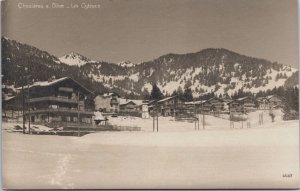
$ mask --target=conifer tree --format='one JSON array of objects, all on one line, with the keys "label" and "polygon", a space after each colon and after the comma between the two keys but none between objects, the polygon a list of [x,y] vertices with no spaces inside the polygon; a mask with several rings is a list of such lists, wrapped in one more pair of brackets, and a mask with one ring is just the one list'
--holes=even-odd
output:
[{"label": "conifer tree", "polygon": [[191,88],[186,88],[183,94],[182,99],[184,101],[188,102],[193,101],[193,97]]},{"label": "conifer tree", "polygon": [[153,84],[152,89],[150,96],[150,99],[153,100],[159,100],[163,98],[164,97],[161,91],[157,85],[155,84]]}]

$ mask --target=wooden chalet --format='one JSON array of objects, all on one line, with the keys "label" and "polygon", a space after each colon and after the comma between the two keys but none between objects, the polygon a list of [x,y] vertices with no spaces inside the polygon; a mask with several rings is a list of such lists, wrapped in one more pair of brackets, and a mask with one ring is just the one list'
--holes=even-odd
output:
[{"label": "wooden chalet", "polygon": [[178,115],[183,112],[185,108],[184,106],[184,102],[179,99],[178,96],[172,96],[156,101],[150,101],[149,103],[149,107],[150,113],[154,113],[152,112],[155,111],[159,113],[159,115],[166,116],[174,116]]},{"label": "wooden chalet", "polygon": [[[206,101],[208,100],[202,100],[200,101],[195,101],[189,102],[185,102],[185,107],[187,111],[187,113],[201,113],[203,108],[204,103],[208,102]],[[207,107],[209,112],[211,106],[212,105],[210,105]]]},{"label": "wooden chalet", "polygon": [[123,99],[119,99],[119,104],[120,104],[119,108],[119,112],[124,113],[136,112],[140,112],[141,110],[141,106],[143,102],[143,100],[137,100]]},{"label": "wooden chalet", "polygon": [[119,112],[119,105],[120,107],[119,99],[119,95],[115,93],[104,93],[106,94],[96,96],[94,100],[95,104],[95,110],[104,112],[105,113],[115,113]]},{"label": "wooden chalet", "polygon": [[258,105],[258,109],[264,110],[269,109],[269,102],[267,98],[265,97],[260,97],[258,98],[257,99]]},{"label": "wooden chalet", "polygon": [[234,100],[229,103],[228,102],[229,107],[229,111],[232,112],[247,112],[255,109],[255,100],[252,98],[248,96],[247,97],[239,98]]},{"label": "wooden chalet", "polygon": [[275,109],[280,108],[284,105],[283,104],[282,98],[276,95],[268,95],[270,96],[262,97],[257,98],[258,104],[258,108],[261,109]]},{"label": "wooden chalet", "polygon": [[283,106],[283,102],[282,98],[276,95],[269,95],[271,96],[267,96],[267,98],[269,102],[270,108],[279,108]]},{"label": "wooden chalet", "polygon": [[26,121],[30,117],[31,123],[43,123],[58,122],[77,123],[81,123],[92,124],[93,113],[94,109],[94,105],[92,99],[92,92],[80,84],[76,81],[68,77],[57,79],[51,79],[47,81],[37,82],[29,86],[24,86],[24,93],[29,93],[29,99],[26,99],[25,104],[30,108],[30,115],[28,111],[26,115]]},{"label": "wooden chalet", "polygon": [[201,110],[206,113],[207,113],[211,111],[212,111],[212,105],[208,100],[204,102],[203,101],[202,108]]},{"label": "wooden chalet", "polygon": [[210,110],[215,112],[218,111],[223,111],[224,109],[224,100],[216,97],[214,97],[210,99],[207,101],[211,104],[211,108]]}]

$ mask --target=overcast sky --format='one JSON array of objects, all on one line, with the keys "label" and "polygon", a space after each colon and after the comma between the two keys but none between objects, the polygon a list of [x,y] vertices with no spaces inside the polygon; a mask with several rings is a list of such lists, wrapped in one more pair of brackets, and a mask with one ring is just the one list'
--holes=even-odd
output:
[{"label": "overcast sky", "polygon": [[[35,46],[59,57],[72,51],[82,54],[92,59],[113,62],[128,60],[135,62],[148,61],[167,53],[185,53],[196,52],[206,48],[225,48],[245,55],[267,59],[296,67],[298,58],[297,37],[297,0],[291,0],[287,1],[283,0],[92,0],[88,1],[72,0],[34,0],[9,0],[2,12],[3,34],[9,38]],[[68,6],[72,3],[81,6],[82,2],[101,5],[100,9],[96,8],[87,10],[81,8],[75,9],[66,8],[60,9],[33,9],[19,8],[20,3],[28,4],[51,5],[52,1]]]}]

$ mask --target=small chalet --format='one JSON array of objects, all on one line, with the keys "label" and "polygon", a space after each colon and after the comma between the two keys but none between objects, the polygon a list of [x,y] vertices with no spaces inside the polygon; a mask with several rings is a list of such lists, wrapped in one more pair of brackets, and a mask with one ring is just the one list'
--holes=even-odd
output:
[{"label": "small chalet", "polygon": [[229,104],[232,100],[233,101],[229,96],[225,96],[221,98],[223,100],[224,104],[224,111],[229,111],[229,107],[228,102]]},{"label": "small chalet", "polygon": [[7,110],[20,110],[21,102],[20,104],[20,99],[17,99],[20,97],[17,97],[17,91],[14,87],[13,85],[4,85],[3,83],[2,88],[2,108],[4,111]]},{"label": "small chalet", "polygon": [[166,116],[174,116],[178,114],[183,112],[184,108],[184,102],[183,102],[176,96],[171,96],[173,97],[168,97],[160,100],[158,101],[157,102],[158,111],[161,115]]},{"label": "small chalet", "polygon": [[208,101],[211,105],[211,111],[223,111],[224,109],[224,100],[216,97],[214,97],[208,100]]},{"label": "small chalet", "polygon": [[255,109],[255,103],[254,99],[248,96],[247,97],[239,98],[235,100],[231,101],[233,102],[228,103],[230,112],[245,112],[250,111]]},{"label": "small chalet", "polygon": [[[187,111],[187,113],[201,113],[201,111],[205,102],[207,102],[207,100],[200,100],[202,101],[197,101],[187,102],[183,103],[185,104],[185,107]],[[211,104],[209,107],[209,111],[211,106]]]},{"label": "small chalet", "polygon": [[139,112],[141,110],[141,106],[143,102],[143,100],[133,100],[120,98],[119,101],[119,111],[122,113]]},{"label": "small chalet", "polygon": [[202,111],[206,113],[210,112],[211,110],[212,112],[212,105],[208,100],[204,102],[203,101],[202,107]]},{"label": "small chalet", "polygon": [[95,104],[95,110],[99,111],[99,110],[105,113],[107,112],[114,113],[112,112],[116,113],[119,112],[119,98],[118,94],[114,93],[104,93],[106,94],[96,96],[94,100]]},{"label": "small chalet", "polygon": [[282,107],[283,101],[281,100],[283,99],[276,95],[269,95],[271,96],[267,96],[267,98],[269,102],[270,108],[278,108]]},{"label": "small chalet", "polygon": [[269,102],[267,98],[265,97],[260,97],[258,98],[257,99],[258,105],[258,109],[264,110],[269,109]]},{"label": "small chalet", "polygon": [[94,105],[92,99],[92,92],[71,78],[67,77],[64,77],[59,79],[50,79],[47,81],[36,82],[29,86],[24,87],[25,93],[29,92],[29,99],[26,100],[26,105],[28,105],[30,109],[30,116],[29,115],[29,111],[26,115],[26,121],[29,117],[32,123],[38,122],[41,123],[57,122],[78,123],[78,122],[83,123],[91,124],[94,113]]},{"label": "small chalet", "polygon": [[266,97],[261,97],[257,99],[259,105],[259,109],[274,109],[281,108],[283,104],[282,98],[276,95],[270,95]]}]

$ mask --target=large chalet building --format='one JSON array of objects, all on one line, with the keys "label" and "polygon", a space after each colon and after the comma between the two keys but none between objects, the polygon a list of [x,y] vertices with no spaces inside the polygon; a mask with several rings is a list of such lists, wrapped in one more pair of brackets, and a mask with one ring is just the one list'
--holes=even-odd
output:
[{"label": "large chalet building", "polygon": [[152,114],[157,112],[159,115],[166,116],[176,116],[182,113],[185,108],[184,106],[184,102],[177,97],[179,96],[170,96],[172,97],[167,97],[157,101],[151,101],[149,104],[149,112]]},{"label": "large chalet building", "polygon": [[26,115],[26,121],[30,117],[31,123],[45,123],[56,122],[79,123],[83,123],[92,124],[92,120],[94,113],[94,105],[91,99],[92,95],[92,92],[74,80],[68,77],[57,79],[51,79],[47,81],[37,82],[29,86],[24,87],[24,93],[29,92],[29,99],[26,100],[26,106],[30,108],[30,115],[28,111]]}]

